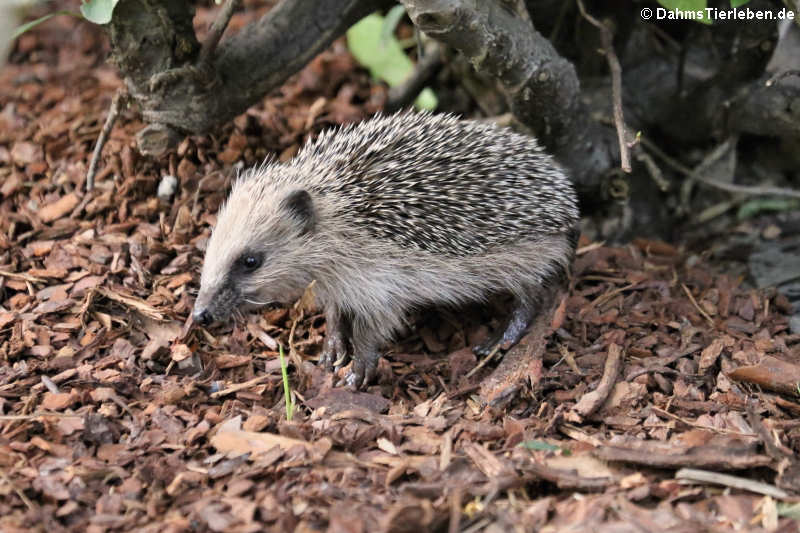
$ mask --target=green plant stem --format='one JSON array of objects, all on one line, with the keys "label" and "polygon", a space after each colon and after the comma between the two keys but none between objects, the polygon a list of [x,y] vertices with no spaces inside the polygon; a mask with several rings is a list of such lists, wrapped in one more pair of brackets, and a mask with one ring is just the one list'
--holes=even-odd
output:
[{"label": "green plant stem", "polygon": [[14,40],[27,31],[57,15],[69,15],[74,17],[83,19],[83,16],[79,13],[67,10],[61,10],[49,14],[27,23],[20,26],[15,29],[11,36],[11,40]]},{"label": "green plant stem", "polygon": [[293,416],[294,406],[291,396],[287,367],[285,359],[282,345],[279,345],[279,354],[282,377],[286,409],[287,421],[291,421]]}]

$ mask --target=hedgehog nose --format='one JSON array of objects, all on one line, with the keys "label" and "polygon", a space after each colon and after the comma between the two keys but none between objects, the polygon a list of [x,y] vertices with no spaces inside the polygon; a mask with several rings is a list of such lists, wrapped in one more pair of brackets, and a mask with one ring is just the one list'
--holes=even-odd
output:
[{"label": "hedgehog nose", "polygon": [[192,315],[194,322],[204,326],[207,326],[211,324],[213,320],[213,316],[211,314],[207,309],[203,308],[195,308]]}]

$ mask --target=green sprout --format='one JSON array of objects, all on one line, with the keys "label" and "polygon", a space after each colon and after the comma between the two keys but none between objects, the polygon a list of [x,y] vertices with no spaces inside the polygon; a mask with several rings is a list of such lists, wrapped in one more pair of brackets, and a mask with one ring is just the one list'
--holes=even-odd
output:
[{"label": "green sprout", "polygon": [[282,377],[286,410],[287,421],[291,421],[293,416],[294,408],[294,403],[292,398],[288,375],[287,366],[282,345],[279,345],[279,354]]}]

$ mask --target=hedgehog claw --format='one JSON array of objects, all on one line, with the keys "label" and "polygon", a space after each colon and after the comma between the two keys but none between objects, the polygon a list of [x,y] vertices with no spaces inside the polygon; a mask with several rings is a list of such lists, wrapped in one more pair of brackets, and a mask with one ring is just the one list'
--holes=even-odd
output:
[{"label": "hedgehog claw", "polygon": [[358,390],[358,384],[362,382],[362,378],[359,377],[354,370],[350,370],[347,374],[343,381],[339,383],[342,384],[349,388],[354,390]]},{"label": "hedgehog claw", "polygon": [[366,356],[360,357],[354,357],[352,366],[345,378],[344,383],[349,387],[357,390],[366,388],[373,381],[377,374],[378,361],[380,357],[378,353],[371,353]]},{"label": "hedgehog claw", "polygon": [[518,303],[511,313],[505,326],[495,334],[485,341],[473,347],[473,352],[480,357],[487,357],[497,348],[510,348],[519,342],[526,332],[535,314],[535,310],[532,306]]},{"label": "hedgehog claw", "polygon": [[324,341],[322,353],[319,360],[319,365],[329,371],[337,371],[349,362],[350,357],[348,353],[348,341],[346,333],[345,324],[336,313],[331,313],[327,315],[327,334]]},{"label": "hedgehog claw", "polygon": [[322,353],[319,360],[319,365],[329,371],[334,371],[347,364],[349,357],[347,350],[345,339],[341,335],[335,334],[329,334],[324,340]]},{"label": "hedgehog claw", "polygon": [[473,347],[473,353],[478,356],[482,358],[488,357],[492,352],[494,350],[495,346],[499,344],[501,339],[497,338],[497,336],[491,336],[490,338],[483,342]]}]

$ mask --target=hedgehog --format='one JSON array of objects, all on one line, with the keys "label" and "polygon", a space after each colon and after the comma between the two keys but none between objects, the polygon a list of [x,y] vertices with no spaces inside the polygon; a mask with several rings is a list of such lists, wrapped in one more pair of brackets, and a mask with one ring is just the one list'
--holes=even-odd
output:
[{"label": "hedgehog", "polygon": [[452,115],[405,111],[392,115],[379,115],[360,123],[323,132],[287,163],[268,161],[240,175],[220,211],[205,252],[199,291],[193,311],[193,322],[204,325],[229,318],[235,312],[275,303],[292,303],[314,281],[315,302],[324,312],[327,327],[319,363],[330,371],[352,362],[344,380],[352,387],[366,387],[374,378],[382,349],[405,324],[409,315],[417,309],[482,302],[495,295],[513,296],[514,305],[505,325],[473,350],[483,357],[499,346],[508,348],[520,341],[535,316],[552,305],[559,288],[564,285],[577,242],[579,213],[575,191],[563,168],[532,138],[489,123],[461,120]]}]

